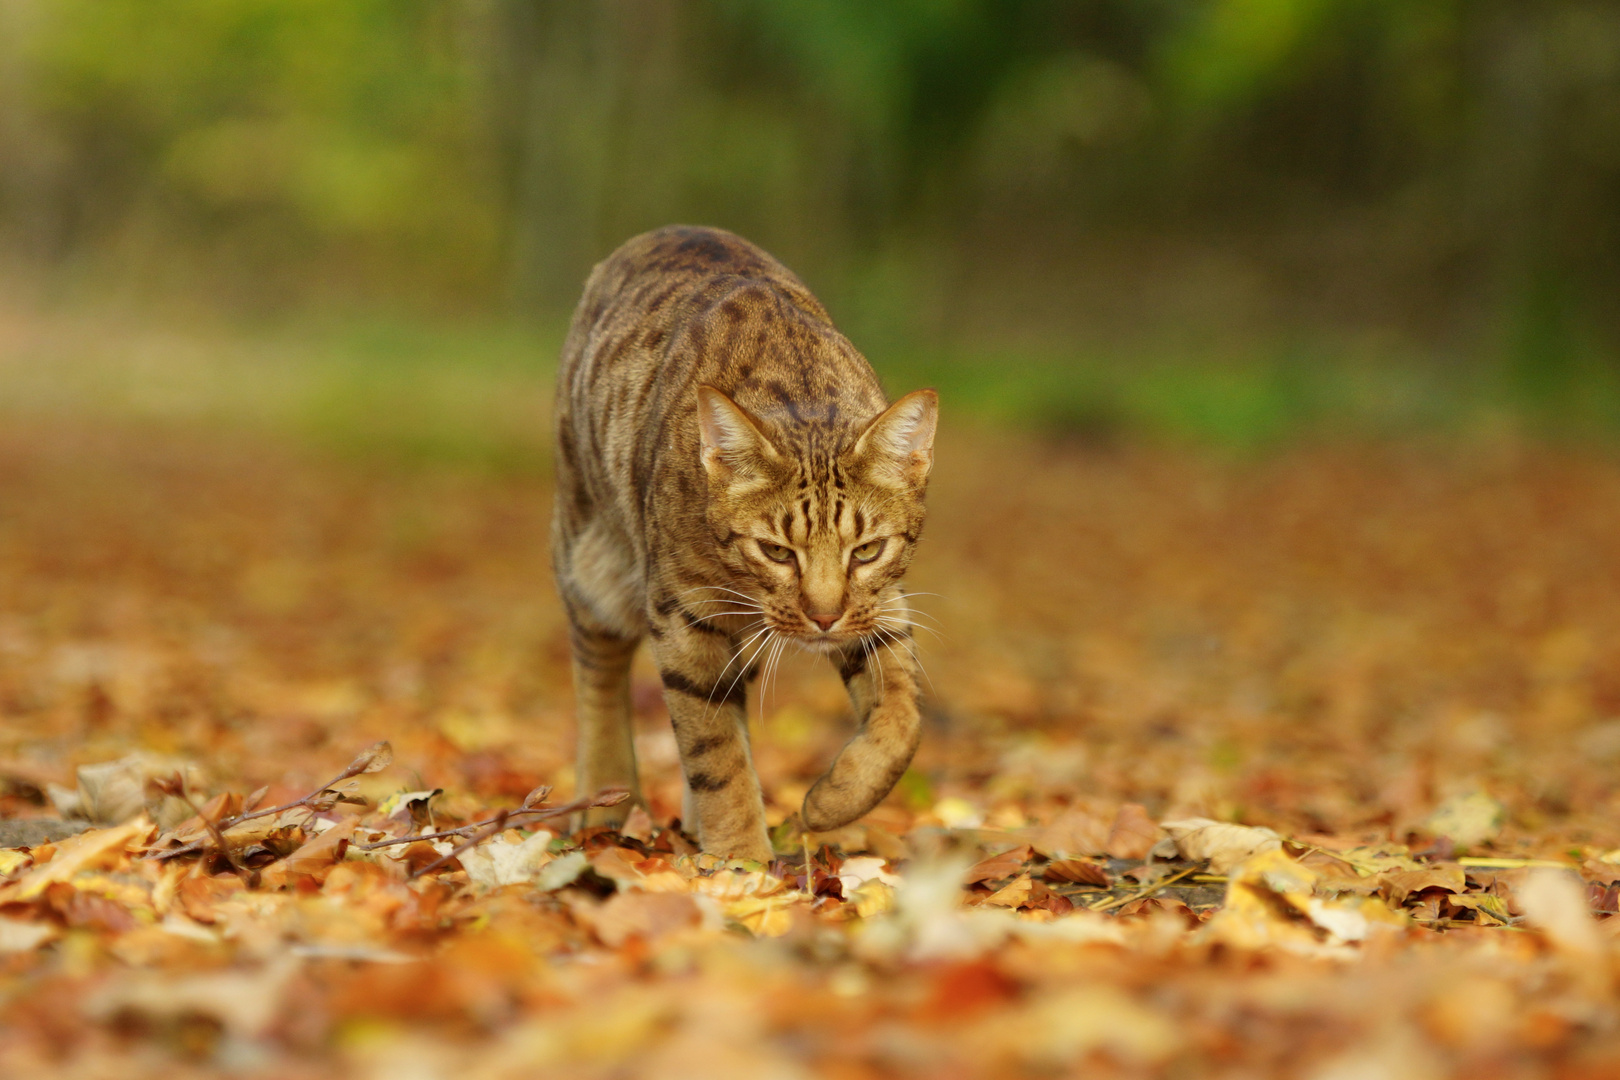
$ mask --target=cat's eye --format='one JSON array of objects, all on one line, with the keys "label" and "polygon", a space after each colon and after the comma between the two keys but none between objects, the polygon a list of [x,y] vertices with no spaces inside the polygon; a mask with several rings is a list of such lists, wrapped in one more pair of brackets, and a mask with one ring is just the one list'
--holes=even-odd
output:
[{"label": "cat's eye", "polygon": [[793,550],[786,546],[764,541],[757,541],[759,548],[766,557],[778,563],[790,563],[794,561],[795,557]]},{"label": "cat's eye", "polygon": [[869,563],[875,560],[883,551],[885,544],[885,539],[875,539],[853,549],[852,556],[856,562]]}]

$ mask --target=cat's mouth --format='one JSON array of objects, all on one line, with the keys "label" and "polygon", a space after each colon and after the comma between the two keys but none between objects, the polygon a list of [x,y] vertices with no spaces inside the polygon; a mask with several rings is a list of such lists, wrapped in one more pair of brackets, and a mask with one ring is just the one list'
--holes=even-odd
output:
[{"label": "cat's mouth", "polygon": [[840,649],[856,636],[845,629],[825,629],[800,627],[786,631],[785,635],[802,649],[813,651],[830,653]]}]

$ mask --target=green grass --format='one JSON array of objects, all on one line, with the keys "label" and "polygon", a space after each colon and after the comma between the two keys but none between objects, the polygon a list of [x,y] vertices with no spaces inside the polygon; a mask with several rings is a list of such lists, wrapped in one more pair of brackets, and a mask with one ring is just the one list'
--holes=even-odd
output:
[{"label": "green grass", "polygon": [[[59,414],[259,429],[286,434],[338,453],[418,464],[528,471],[547,467],[553,371],[563,329],[510,322],[379,318],[174,328],[74,313],[30,314],[29,330],[0,352],[0,414]],[[1378,355],[1297,344],[1199,355],[1134,351],[891,348],[872,356],[891,394],[926,385],[940,390],[947,420],[1011,429],[1043,439],[1093,445],[1149,440],[1249,453],[1307,437],[1459,434],[1510,427],[1549,435],[1612,438],[1620,429],[1620,382],[1613,367],[1591,358],[1566,364],[1555,387],[1525,380],[1522,365],[1446,364],[1420,355]]]}]

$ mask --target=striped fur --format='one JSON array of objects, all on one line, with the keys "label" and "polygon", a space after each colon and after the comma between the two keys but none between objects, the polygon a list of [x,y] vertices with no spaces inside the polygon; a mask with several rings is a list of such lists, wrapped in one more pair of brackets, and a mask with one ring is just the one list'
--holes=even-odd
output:
[{"label": "striped fur", "polygon": [[920,738],[917,676],[900,582],[921,530],[937,409],[933,391],[917,391],[889,405],[868,363],[832,325],[825,309],[789,270],[749,242],[721,230],[674,226],[633,238],[594,269],[575,314],[559,371],[557,485],[552,551],[558,586],[570,618],[580,736],[577,776],[581,791],[636,783],[628,688],[629,658],[646,637],[661,675],[687,785],[686,823],[709,853],[752,859],[770,858],[761,794],[747,745],[746,686],[787,645],[823,652],[840,671],[855,709],[859,729],[804,800],[806,826],[823,831],[856,819],[882,799],[905,769]]}]

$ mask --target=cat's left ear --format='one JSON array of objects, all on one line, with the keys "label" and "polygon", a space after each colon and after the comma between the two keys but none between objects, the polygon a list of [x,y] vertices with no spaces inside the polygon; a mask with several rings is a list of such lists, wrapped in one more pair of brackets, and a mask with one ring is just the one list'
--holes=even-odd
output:
[{"label": "cat's left ear", "polygon": [[938,394],[930,388],[906,394],[868,424],[853,448],[854,457],[865,462],[867,474],[874,482],[894,487],[921,487],[928,477],[933,462],[933,446],[938,414]]}]

